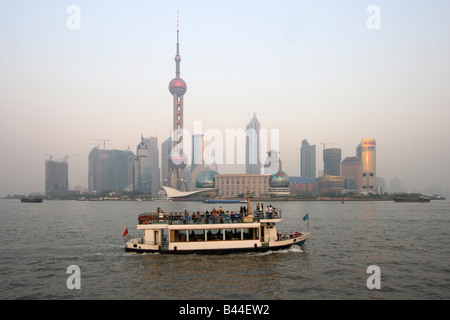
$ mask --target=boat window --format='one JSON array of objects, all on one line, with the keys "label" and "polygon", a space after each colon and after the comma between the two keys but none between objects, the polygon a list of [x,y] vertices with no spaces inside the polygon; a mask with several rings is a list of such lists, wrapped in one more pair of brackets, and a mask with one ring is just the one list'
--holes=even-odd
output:
[{"label": "boat window", "polygon": [[226,229],[225,232],[225,240],[241,240],[241,229]]},{"label": "boat window", "polygon": [[212,241],[223,240],[223,234],[221,229],[217,229],[219,230],[208,230],[207,235],[207,241]]},{"label": "boat window", "polygon": [[187,240],[187,230],[171,230],[171,241],[176,242],[186,242]]},{"label": "boat window", "polygon": [[189,241],[205,241],[205,230],[189,230]]},{"label": "boat window", "polygon": [[248,228],[250,229],[245,228],[244,230],[243,228],[243,239],[247,240],[254,239],[258,239],[258,232],[257,234],[258,229],[256,228]]}]

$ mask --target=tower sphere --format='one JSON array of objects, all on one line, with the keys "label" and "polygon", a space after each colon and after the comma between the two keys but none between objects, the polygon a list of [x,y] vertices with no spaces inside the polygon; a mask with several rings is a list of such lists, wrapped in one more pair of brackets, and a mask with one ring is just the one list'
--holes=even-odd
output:
[{"label": "tower sphere", "polygon": [[196,182],[196,188],[214,188],[215,186],[215,176],[219,173],[209,168],[207,168],[198,175]]},{"label": "tower sphere", "polygon": [[186,168],[188,161],[186,154],[179,152],[177,153],[176,153],[169,155],[168,160],[170,168],[173,168],[178,169],[178,168],[182,169]]},{"label": "tower sphere", "polygon": [[169,90],[172,95],[176,94],[177,96],[181,96],[185,94],[187,90],[187,86],[184,80],[183,80],[179,78],[175,78],[171,80],[169,84]]}]

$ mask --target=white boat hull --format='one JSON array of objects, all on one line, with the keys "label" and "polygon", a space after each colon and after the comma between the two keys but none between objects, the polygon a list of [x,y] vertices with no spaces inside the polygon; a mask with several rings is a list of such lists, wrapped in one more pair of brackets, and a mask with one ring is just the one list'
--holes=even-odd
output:
[{"label": "white boat hull", "polygon": [[294,245],[303,246],[309,235],[309,233],[305,233],[288,239],[279,240],[268,242],[262,242],[259,240],[244,240],[222,241],[204,241],[196,243],[191,242],[179,243],[170,243],[166,246],[159,244],[148,244],[142,243],[142,238],[136,238],[128,240],[126,244],[126,251],[142,253],[185,254],[190,254],[194,253],[199,254],[220,254],[242,252],[262,252],[270,250],[279,250],[288,248]]}]

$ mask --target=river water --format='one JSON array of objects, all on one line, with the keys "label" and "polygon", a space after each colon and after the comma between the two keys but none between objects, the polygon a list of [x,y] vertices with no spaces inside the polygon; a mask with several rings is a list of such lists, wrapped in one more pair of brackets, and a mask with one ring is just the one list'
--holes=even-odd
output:
[{"label": "river water", "polygon": [[[292,231],[307,228],[302,216],[309,213],[311,235],[302,251],[298,246],[275,252],[220,255],[171,255],[126,253],[121,236],[127,226],[131,235],[137,235],[136,225],[138,213],[155,211],[158,206],[169,211],[212,210],[212,205],[195,202],[73,201],[45,201],[40,204],[29,204],[3,199],[0,204],[0,299],[165,299],[285,300],[310,299],[450,299],[450,201],[446,200],[427,203],[403,203],[367,201],[328,202],[324,201],[280,202],[271,203],[283,210],[283,219],[278,231]],[[380,289],[369,289],[366,282],[372,274],[366,270],[371,264],[379,267]],[[78,266],[80,273],[80,289],[68,289],[67,280],[73,274],[67,272],[68,266]],[[223,204],[223,209],[236,210],[240,204]]]}]

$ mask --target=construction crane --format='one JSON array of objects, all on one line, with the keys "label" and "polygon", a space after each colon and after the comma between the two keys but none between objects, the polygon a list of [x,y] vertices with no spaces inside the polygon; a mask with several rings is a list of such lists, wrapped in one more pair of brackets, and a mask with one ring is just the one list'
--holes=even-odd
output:
[{"label": "construction crane", "polygon": [[64,158],[66,163],[68,163],[69,156],[70,157],[77,156],[74,154],[70,155],[66,155]]},{"label": "construction crane", "polygon": [[[106,141],[112,141],[108,139],[93,139],[93,141],[103,141],[103,146],[104,146],[103,150],[107,149],[106,148]],[[97,142],[96,145],[100,146]]]}]

